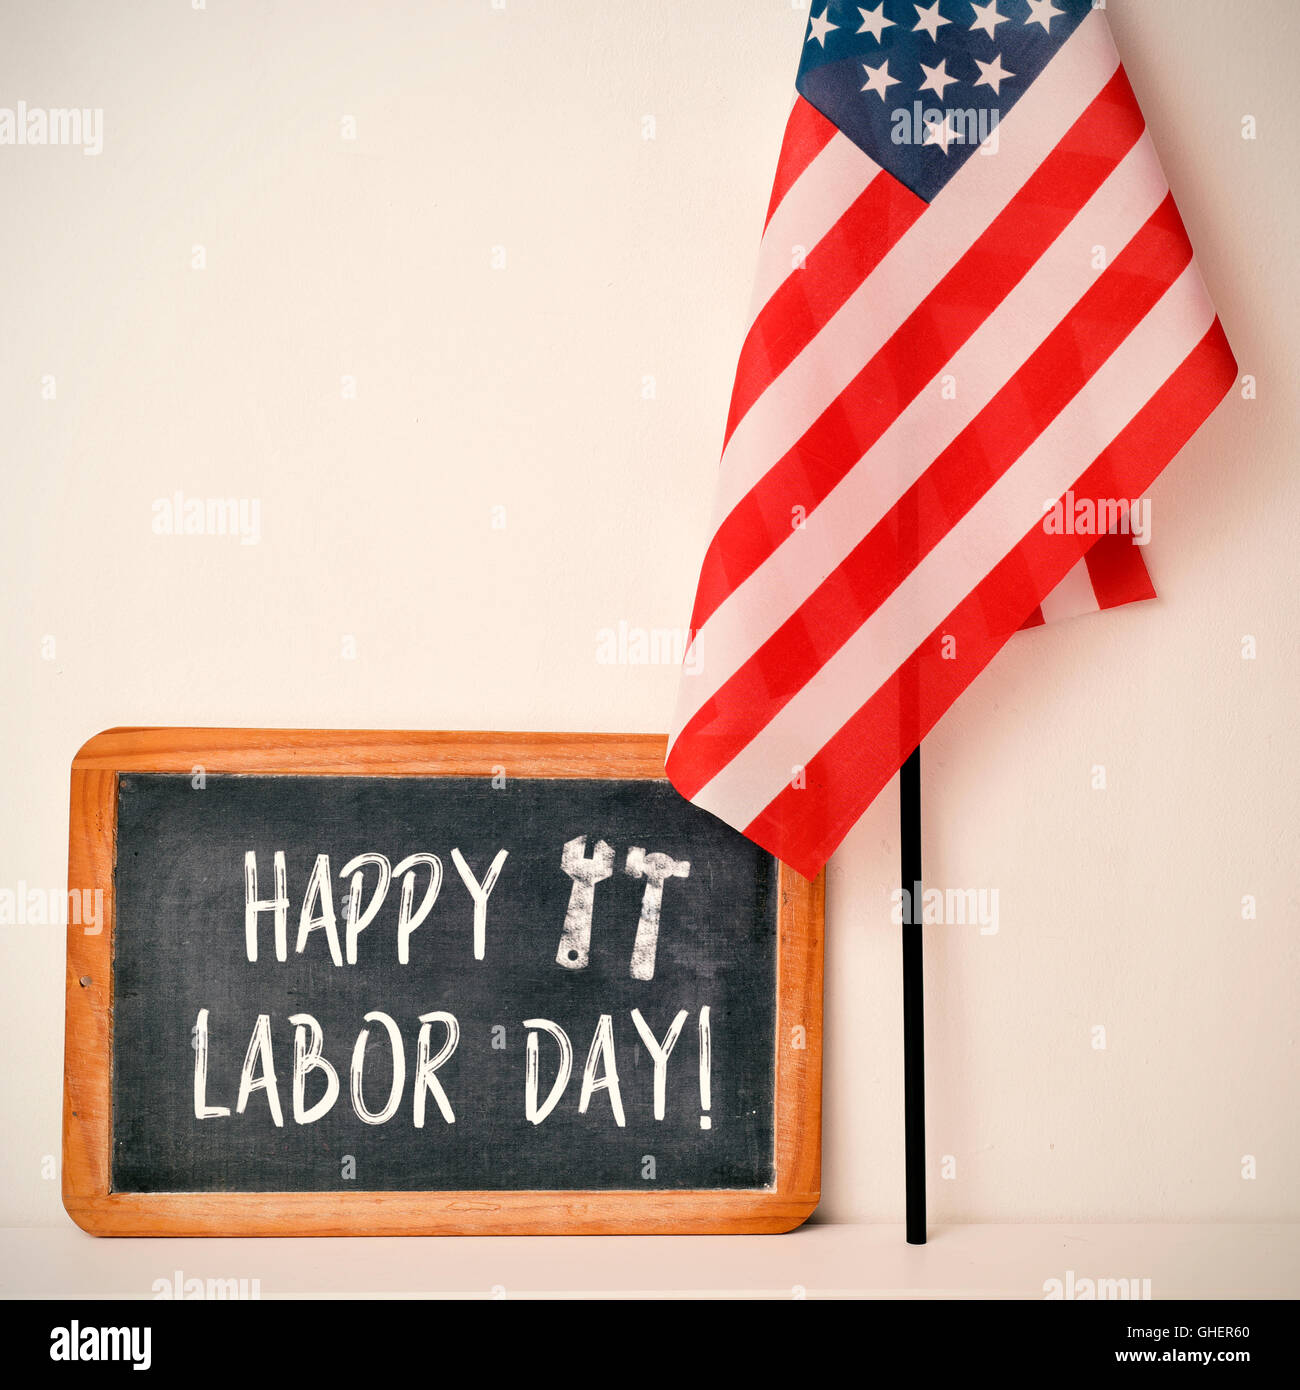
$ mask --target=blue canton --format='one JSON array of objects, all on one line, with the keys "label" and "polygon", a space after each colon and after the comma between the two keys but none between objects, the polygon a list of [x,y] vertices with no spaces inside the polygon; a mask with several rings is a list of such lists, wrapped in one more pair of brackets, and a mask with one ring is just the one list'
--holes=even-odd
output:
[{"label": "blue canton", "polygon": [[865,0],[864,5],[841,0],[810,0],[810,22],[796,85],[799,93],[894,177],[926,201],[932,201],[1044,69],[1093,7],[1092,0],[945,0]]}]

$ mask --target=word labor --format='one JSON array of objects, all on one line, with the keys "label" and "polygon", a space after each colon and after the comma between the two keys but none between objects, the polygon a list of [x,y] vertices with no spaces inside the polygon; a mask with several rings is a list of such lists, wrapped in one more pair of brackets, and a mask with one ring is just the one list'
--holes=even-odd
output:
[{"label": "word labor", "polygon": [[[442,861],[432,853],[412,853],[393,866],[383,853],[367,852],[352,857],[337,874],[347,882],[341,936],[329,854],[317,855],[306,886],[298,918],[295,953],[304,954],[315,932],[323,932],[334,966],[357,965],[359,936],[377,919],[395,882],[399,883],[396,929],[396,951],[399,964],[409,964],[411,937],[427,918],[440,897],[444,878]],[[599,839],[590,858],[586,854],[587,837],[577,837],[563,845],[559,867],[573,882],[555,962],[569,970],[581,970],[589,964],[596,886],[615,872],[614,848]],[[690,862],[634,846],[627,850],[623,872],[645,883],[630,965],[630,976],[641,981],[654,978],[664,887],[669,879],[690,877]],[[272,916],[275,958],[284,963],[288,958],[290,902],[285,852],[275,851],[272,862],[273,896],[260,897],[257,852],[249,849],[244,858],[245,952],[249,963],[258,961],[259,925],[264,914]],[[488,902],[510,853],[505,848],[498,851],[480,880],[456,847],[450,857],[472,903],[473,958],[481,962],[486,956]],[[417,877],[424,879],[422,897],[416,906]]]}]

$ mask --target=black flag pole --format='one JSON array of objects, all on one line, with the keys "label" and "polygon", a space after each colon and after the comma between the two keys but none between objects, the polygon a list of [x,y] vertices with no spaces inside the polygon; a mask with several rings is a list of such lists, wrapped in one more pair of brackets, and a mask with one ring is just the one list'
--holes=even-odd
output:
[{"label": "black flag pole", "polygon": [[920,751],[919,744],[902,765],[900,776],[900,805],[901,877],[906,907],[902,927],[905,1141],[906,1241],[911,1244],[927,1243],[925,1155],[924,1001],[923,985]]}]

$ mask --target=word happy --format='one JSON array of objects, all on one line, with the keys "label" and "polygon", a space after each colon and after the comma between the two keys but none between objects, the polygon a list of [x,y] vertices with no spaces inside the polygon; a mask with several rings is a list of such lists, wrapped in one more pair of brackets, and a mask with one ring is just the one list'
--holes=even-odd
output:
[{"label": "word happy", "polygon": [[[318,853],[306,887],[298,919],[295,952],[303,955],[316,931],[324,934],[334,966],[357,965],[359,938],[379,916],[394,882],[400,882],[395,934],[397,961],[404,966],[410,962],[410,939],[427,918],[441,895],[444,875],[441,859],[432,853],[411,853],[394,867],[383,853],[367,852],[352,857],[338,873],[348,881],[341,939],[334,899],[329,855]],[[573,883],[555,962],[574,971],[588,965],[597,885],[614,874],[615,852],[603,839],[587,858],[585,837],[577,837],[564,844],[559,865]],[[638,846],[627,849],[623,872],[646,882],[630,967],[633,979],[653,980],[664,889],[669,879],[689,877],[691,864]],[[274,896],[261,899],[256,851],[245,854],[245,953],[250,964],[258,961],[260,916],[272,914],[276,960],[287,961],[289,899],[284,851],[273,855]],[[481,962],[486,955],[488,902],[510,852],[500,849],[480,881],[457,847],[451,850],[451,860],[472,902],[473,959]],[[415,905],[417,878],[425,880],[420,903]],[[375,879],[365,904],[368,870]]]}]

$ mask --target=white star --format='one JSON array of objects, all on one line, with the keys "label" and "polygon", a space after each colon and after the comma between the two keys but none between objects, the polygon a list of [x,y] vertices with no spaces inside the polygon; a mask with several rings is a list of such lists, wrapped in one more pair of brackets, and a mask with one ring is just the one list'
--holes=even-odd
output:
[{"label": "white star", "polygon": [[1024,21],[1026,25],[1034,23],[1041,24],[1044,30],[1050,34],[1050,25],[1053,18],[1065,13],[1053,5],[1051,0],[1027,0],[1032,14]]},{"label": "white star", "polygon": [[856,32],[860,34],[870,32],[879,43],[881,40],[884,27],[895,27],[895,22],[884,16],[884,0],[881,0],[875,11],[870,12],[864,8],[858,8],[862,18],[862,27]]},{"label": "white star", "polygon": [[927,125],[927,132],[922,144],[939,146],[946,158],[948,152],[948,146],[957,135],[957,130],[951,126],[951,115],[947,114],[941,122],[932,122]]},{"label": "white star", "polygon": [[888,66],[888,59],[878,67],[874,69],[864,63],[863,67],[868,76],[868,80],[861,90],[865,91],[874,91],[885,101],[889,86],[897,84],[899,80],[889,75]]},{"label": "white star", "polygon": [[940,26],[949,24],[951,21],[941,16],[939,9],[940,0],[936,0],[928,9],[923,9],[921,5],[913,4],[918,16],[918,21],[912,32],[916,32],[924,29],[929,35],[931,39],[937,41],[937,31]]},{"label": "white star", "polygon": [[926,79],[921,85],[919,90],[934,90],[942,100],[946,86],[959,81],[946,73],[946,58],[938,65],[933,68],[923,63],[919,64],[926,74]]},{"label": "white star", "polygon": [[1000,85],[1001,81],[1016,75],[1002,68],[1002,57],[999,53],[990,64],[975,58],[975,60],[981,71],[981,75],[975,82],[973,86],[988,85],[994,90],[996,95],[1000,96]]},{"label": "white star", "polygon": [[978,5],[972,0],[972,8],[978,17],[970,27],[972,32],[979,29],[984,29],[991,37],[995,37],[995,29],[998,24],[1007,22],[1007,18],[1000,15],[997,10],[997,0],[991,0],[987,5]]},{"label": "white star", "polygon": [[824,50],[827,34],[840,28],[828,20],[829,7],[819,16],[813,16],[810,20],[810,34],[807,42],[812,42],[815,38]]}]

